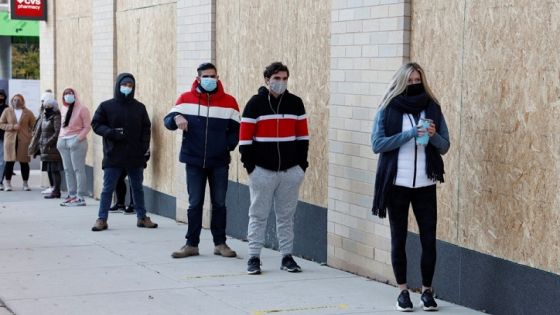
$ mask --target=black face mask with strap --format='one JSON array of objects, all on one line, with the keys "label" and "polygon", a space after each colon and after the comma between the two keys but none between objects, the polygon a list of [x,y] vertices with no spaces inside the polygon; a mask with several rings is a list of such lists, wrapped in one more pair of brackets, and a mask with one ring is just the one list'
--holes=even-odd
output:
[{"label": "black face mask with strap", "polygon": [[417,83],[419,84],[412,84],[407,86],[406,93],[407,96],[416,96],[421,94],[425,92],[425,91],[424,87],[422,83]]}]

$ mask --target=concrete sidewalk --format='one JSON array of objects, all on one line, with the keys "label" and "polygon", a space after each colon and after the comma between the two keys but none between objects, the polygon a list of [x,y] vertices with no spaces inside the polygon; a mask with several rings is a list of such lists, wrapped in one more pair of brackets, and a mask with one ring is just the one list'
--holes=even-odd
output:
[{"label": "concrete sidewalk", "polygon": [[[44,200],[40,194],[38,174],[32,174],[32,192],[22,192],[20,182],[14,181],[15,192],[0,192],[0,299],[8,308],[0,307],[0,315],[14,313],[19,315],[54,314],[209,314],[232,315],[243,314],[262,315],[271,314],[396,314],[394,307],[398,292],[396,288],[312,262],[296,258],[303,270],[302,274],[291,274],[279,269],[281,257],[278,252],[265,249],[262,256],[264,274],[257,276],[246,275],[246,243],[231,238],[227,243],[238,252],[239,258],[225,258],[212,255],[213,246],[209,231],[203,230],[199,256],[182,259],[172,259],[169,254],[184,244],[185,225],[167,218],[151,215],[152,219],[160,225],[158,229],[152,230],[136,228],[136,217],[119,213],[109,215],[109,230],[96,233],[89,231],[96,218],[98,201],[87,199],[88,207],[68,208],[58,206],[61,200]],[[477,314],[478,312],[438,300],[441,314]],[[413,304],[418,302],[419,294],[412,294]],[[416,306],[415,312],[423,312]]]}]

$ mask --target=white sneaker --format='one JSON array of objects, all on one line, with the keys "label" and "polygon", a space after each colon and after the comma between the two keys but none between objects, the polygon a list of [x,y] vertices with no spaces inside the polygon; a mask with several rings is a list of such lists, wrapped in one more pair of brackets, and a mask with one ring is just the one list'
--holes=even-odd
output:
[{"label": "white sneaker", "polygon": [[6,183],[4,189],[4,191],[12,191],[12,188],[11,183],[7,182]]},{"label": "white sneaker", "polygon": [[27,182],[24,182],[23,185],[23,190],[26,191],[31,191],[30,187],[29,187]]},{"label": "white sneaker", "polygon": [[0,183],[0,191],[3,191],[4,189],[4,184],[2,183]]},{"label": "white sneaker", "polygon": [[46,189],[41,192],[41,194],[48,195],[52,193],[54,189],[53,187],[50,187]]}]

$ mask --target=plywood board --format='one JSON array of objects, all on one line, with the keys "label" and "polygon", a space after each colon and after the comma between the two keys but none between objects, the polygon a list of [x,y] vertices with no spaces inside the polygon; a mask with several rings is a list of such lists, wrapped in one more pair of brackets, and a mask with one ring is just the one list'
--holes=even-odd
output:
[{"label": "plywood board", "polygon": [[[310,133],[309,166],[299,199],[325,208],[327,204],[327,145],[329,88],[328,84],[330,48],[329,43],[330,1],[296,0],[275,2],[273,6],[267,2],[243,0],[237,1],[218,1],[216,12],[216,52],[217,66],[222,80],[227,90],[238,99],[241,111],[251,96],[257,93],[257,89],[264,84],[263,71],[266,66],[275,61],[281,61],[290,68],[289,90],[302,98],[307,110]],[[239,161],[239,153],[232,156],[233,161],[230,172],[230,179],[247,184],[246,172]]]}]

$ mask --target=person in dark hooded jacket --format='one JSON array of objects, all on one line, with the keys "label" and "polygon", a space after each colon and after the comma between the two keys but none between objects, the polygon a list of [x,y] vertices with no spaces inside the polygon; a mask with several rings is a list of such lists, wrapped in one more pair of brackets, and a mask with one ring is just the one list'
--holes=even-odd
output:
[{"label": "person in dark hooded jacket", "polygon": [[189,224],[186,236],[186,244],[172,254],[173,259],[199,255],[199,244],[202,225],[203,209],[206,185],[209,184],[212,209],[211,221],[210,225],[215,247],[214,254],[226,257],[236,257],[237,253],[226,244],[226,236],[227,216],[226,199],[228,180],[229,164],[231,160],[230,153],[237,146],[239,139],[239,110],[237,102],[234,97],[226,93],[218,75],[216,67],[211,63],[203,63],[197,69],[197,76],[192,85],[191,90],[181,94],[176,103],[164,119],[165,127],[170,130],[178,130],[182,132],[183,139],[179,158],[181,162],[186,164],[187,186],[189,197],[188,220]]},{"label": "person in dark hooded jacket", "polygon": [[[4,135],[5,131],[1,129],[0,130],[0,191],[4,190],[3,180],[4,178],[4,170],[5,166],[4,155]],[[8,99],[6,92],[2,89],[0,89],[0,116],[1,116],[5,109],[9,107],[7,103],[7,97]]]},{"label": "person in dark hooded jacket", "polygon": [[120,73],[116,79],[114,95],[112,99],[102,102],[97,109],[92,120],[92,125],[94,132],[103,138],[103,155],[102,167],[104,171],[104,177],[98,217],[91,231],[101,231],[108,228],[107,221],[113,193],[118,180],[124,169],[128,173],[137,212],[137,227],[146,228],[157,228],[157,224],[153,223],[146,213],[143,189],[143,175],[144,165],[146,161],[145,154],[149,151],[151,131],[151,123],[144,104],[134,98],[136,84],[133,75],[128,73]]}]

